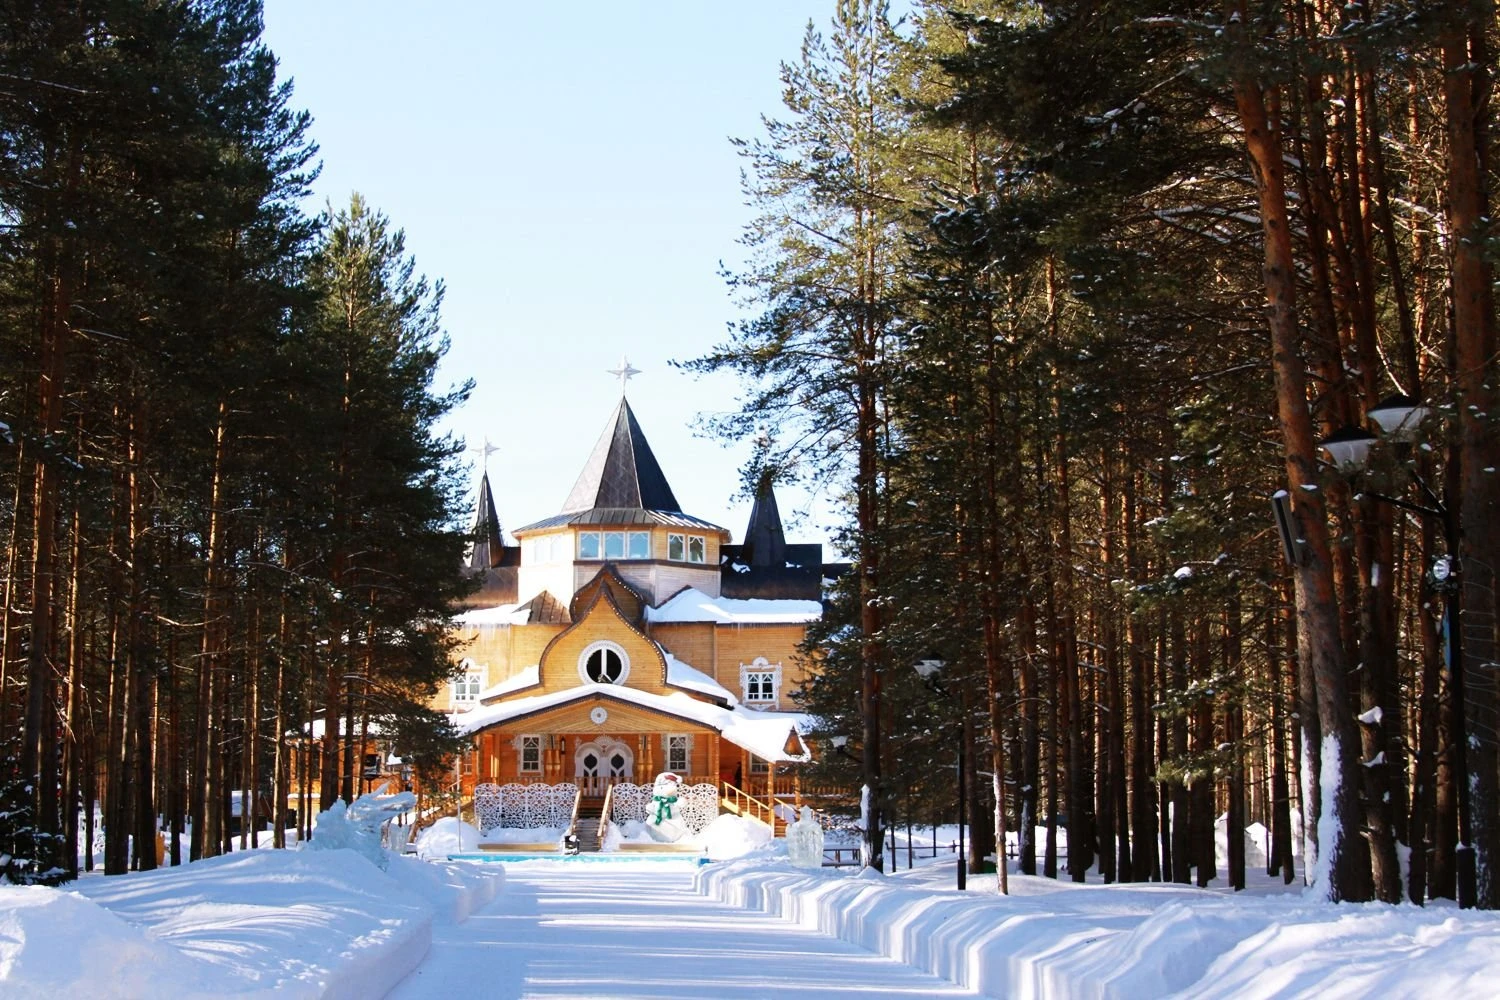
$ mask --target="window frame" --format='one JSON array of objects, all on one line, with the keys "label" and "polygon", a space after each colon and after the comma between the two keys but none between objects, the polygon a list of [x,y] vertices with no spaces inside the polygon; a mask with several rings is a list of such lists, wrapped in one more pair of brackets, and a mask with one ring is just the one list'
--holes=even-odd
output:
[{"label": "window frame", "polygon": [[[666,770],[685,775],[691,772],[691,758],[693,741],[691,734],[664,734],[662,738],[663,744],[663,759]],[[676,765],[673,760],[673,750],[681,750],[681,766]]]},{"label": "window frame", "polygon": [[707,539],[705,535],[673,532],[668,534],[667,557],[669,561],[700,565],[707,564]]},{"label": "window frame", "polygon": [[607,561],[623,561],[627,550],[627,532],[621,529],[603,530],[603,558]]},{"label": "window frame", "polygon": [[[626,541],[626,559],[636,561],[651,559],[651,533],[647,531],[628,531]],[[639,541],[640,549],[636,549]]]},{"label": "window frame", "polygon": [[[578,673],[584,683],[602,686],[623,686],[630,673],[631,665],[628,653],[617,643],[607,640],[598,640],[588,645],[580,652],[577,664]],[[589,675],[588,662],[595,653],[614,653],[620,661],[620,675],[614,679],[597,680]]]},{"label": "window frame", "polygon": [[[577,535],[576,551],[578,561],[596,561],[602,559],[603,545],[602,533],[598,531],[579,531]],[[592,540],[594,551],[592,555],[585,553],[585,540]]]},{"label": "window frame", "polygon": [[[782,664],[778,662],[773,664],[764,657],[756,657],[750,664],[740,663],[741,702],[748,708],[765,709],[779,704],[783,673]],[[751,697],[752,678],[758,678],[762,685],[769,684],[770,692],[769,697]]]},{"label": "window frame", "polygon": [[480,695],[483,691],[484,669],[468,658],[460,662],[463,674],[449,678],[450,705],[454,707],[476,705]]},{"label": "window frame", "polygon": [[[540,774],[543,769],[543,737],[539,734],[523,733],[518,738],[517,750],[518,754],[517,774]],[[526,757],[528,746],[534,742],[536,757],[534,766],[528,766]]]}]

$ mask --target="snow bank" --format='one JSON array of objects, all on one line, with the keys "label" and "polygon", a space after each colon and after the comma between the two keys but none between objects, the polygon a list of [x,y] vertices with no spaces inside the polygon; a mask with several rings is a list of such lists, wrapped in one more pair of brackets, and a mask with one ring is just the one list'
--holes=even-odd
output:
[{"label": "snow bank", "polygon": [[[60,996],[126,1000],[147,996],[170,996],[177,1000],[194,1000],[230,992],[215,988],[211,966],[149,937],[146,932],[74,893],[41,887],[7,887],[0,890],[0,992],[12,1000],[54,1000]],[[237,998],[256,995],[244,991],[234,994]]]},{"label": "snow bank", "polygon": [[409,892],[425,899],[432,908],[437,922],[455,924],[464,922],[474,911],[494,899],[503,884],[503,866],[497,864],[475,865],[444,861],[425,862],[413,857],[392,855],[386,874]]},{"label": "snow bank", "polygon": [[[741,858],[764,847],[772,841],[771,830],[766,824],[740,816],[724,813],[712,821],[696,839],[702,843],[709,858],[716,861]],[[784,855],[784,842],[778,842]]]},{"label": "snow bank", "polygon": [[540,826],[526,828],[504,827],[496,827],[483,831],[479,836],[479,843],[487,844],[559,844],[566,832],[565,828]]},{"label": "snow bank", "polygon": [[1021,998],[1066,996],[1083,1000],[1128,1000],[1140,997],[1381,997],[1489,996],[1500,973],[1500,914],[1456,910],[1453,906],[1325,905],[1302,896],[1243,898],[1172,886],[1081,887],[1012,875],[1012,897],[917,888],[877,873],[806,872],[758,858],[702,868],[695,876],[700,892],[826,933],[990,995]]},{"label": "snow bank", "polygon": [[0,890],[0,996],[21,998],[166,996],[174,1000],[290,998],[361,998],[384,995],[422,961],[428,949],[434,920],[458,921],[494,896],[503,873],[499,866],[426,865],[413,859],[391,856],[386,873],[354,851],[267,851],[243,852],[159,871],[82,879],[65,890],[22,888]]},{"label": "snow bank", "polygon": [[293,997],[351,998],[378,995],[390,989],[424,958],[431,941],[432,906],[354,851],[261,851],[233,854],[176,868],[80,883],[78,891],[163,942],[214,967],[220,994],[268,988]]},{"label": "snow bank", "polygon": [[480,832],[473,826],[454,817],[444,817],[437,820],[419,834],[416,843],[416,853],[424,860],[443,860],[450,855],[478,851],[481,840]]},{"label": "snow bank", "polygon": [[[676,843],[685,846],[701,847],[708,858],[716,861],[738,859],[760,850],[774,851],[778,848],[767,844],[779,845],[780,852],[784,857],[785,849],[782,841],[773,842],[770,828],[761,822],[722,812],[697,836],[686,836]],[[635,820],[627,820],[620,823],[608,823],[600,850],[606,853],[618,851],[624,846],[633,844],[654,845],[660,843],[659,839],[651,835],[648,824]]]}]

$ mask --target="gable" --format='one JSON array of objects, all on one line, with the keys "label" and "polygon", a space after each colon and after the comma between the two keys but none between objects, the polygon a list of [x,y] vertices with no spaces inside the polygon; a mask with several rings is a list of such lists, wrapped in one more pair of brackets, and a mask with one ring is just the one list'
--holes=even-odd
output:
[{"label": "gable", "polygon": [[607,564],[575,593],[570,601],[569,612],[574,621],[580,619],[584,609],[597,600],[601,594],[608,594],[624,617],[632,623],[641,621],[646,607],[646,600],[621,577],[613,564]]},{"label": "gable", "polygon": [[540,678],[543,691],[554,691],[591,684],[582,670],[585,658],[599,651],[606,651],[622,661],[623,671],[619,682],[625,686],[657,694],[666,691],[666,660],[657,644],[640,631],[616,603],[611,589],[605,586],[594,589],[593,599],[582,607],[575,601],[575,624],[555,637],[543,652],[540,661]]}]

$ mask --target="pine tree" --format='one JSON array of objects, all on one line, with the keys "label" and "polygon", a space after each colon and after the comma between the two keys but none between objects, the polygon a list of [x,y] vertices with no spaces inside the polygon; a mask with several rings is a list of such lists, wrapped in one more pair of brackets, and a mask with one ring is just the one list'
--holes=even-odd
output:
[{"label": "pine tree", "polygon": [[730,341],[685,366],[699,372],[727,370],[740,374],[752,389],[738,414],[719,425],[726,434],[745,437],[763,423],[778,428],[785,453],[780,465],[799,465],[850,484],[861,606],[860,704],[865,864],[881,869],[887,788],[882,776],[882,698],[887,660],[881,641],[882,554],[880,550],[881,396],[885,374],[885,345],[891,329],[904,183],[898,160],[899,107],[894,76],[901,43],[889,22],[884,0],[839,0],[826,38],[809,25],[798,63],[782,65],[786,119],[765,118],[765,138],[735,143],[750,164],[744,182],[752,203],[762,212],[743,237],[754,256],[744,272],[731,277],[731,284],[759,314],[739,326]]}]

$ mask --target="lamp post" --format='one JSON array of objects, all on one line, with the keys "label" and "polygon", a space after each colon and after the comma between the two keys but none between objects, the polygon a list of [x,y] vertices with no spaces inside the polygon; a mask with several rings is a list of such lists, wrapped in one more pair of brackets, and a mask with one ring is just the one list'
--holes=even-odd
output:
[{"label": "lamp post", "polygon": [[[966,800],[964,727],[960,725],[957,734],[957,777],[958,835],[956,873],[956,888],[965,891],[967,870],[965,844]],[[939,684],[938,676],[947,663],[933,654],[929,657],[915,662],[913,668],[929,689],[952,701],[957,701]]]},{"label": "lamp post", "polygon": [[[1369,496],[1395,507],[1436,520],[1442,527],[1447,554],[1435,560],[1430,570],[1431,579],[1443,596],[1444,634],[1443,648],[1448,670],[1450,697],[1454,706],[1453,769],[1458,789],[1459,842],[1455,850],[1455,871],[1459,908],[1473,908],[1477,894],[1476,858],[1472,844],[1466,747],[1467,739],[1461,630],[1459,626],[1460,594],[1454,563],[1459,541],[1455,514],[1420,476],[1411,470],[1410,475],[1427,500],[1426,506],[1364,489]],[[1366,414],[1385,438],[1402,447],[1411,444],[1432,411],[1415,398],[1398,393],[1381,401]],[[1378,437],[1364,430],[1345,426],[1318,444],[1331,457],[1341,473],[1352,479],[1367,469],[1370,452]]]}]

